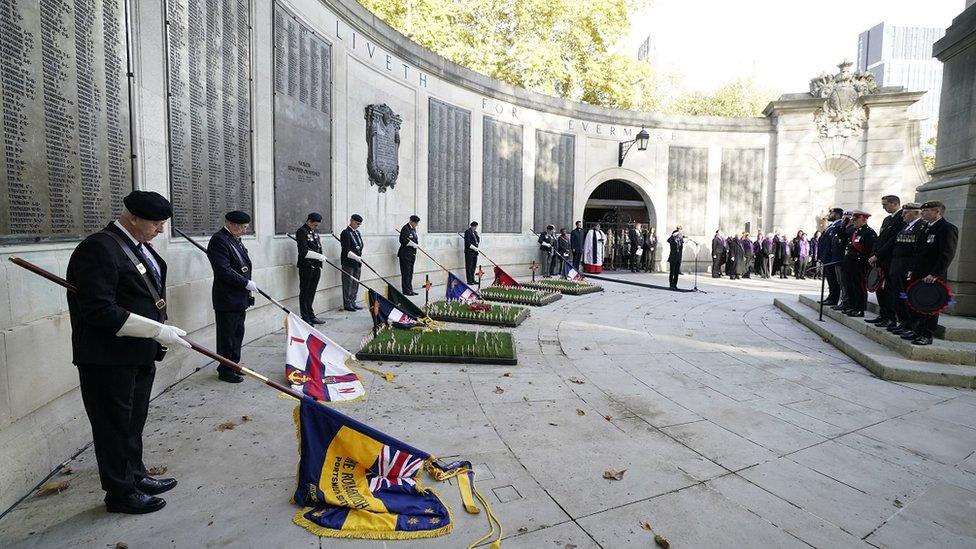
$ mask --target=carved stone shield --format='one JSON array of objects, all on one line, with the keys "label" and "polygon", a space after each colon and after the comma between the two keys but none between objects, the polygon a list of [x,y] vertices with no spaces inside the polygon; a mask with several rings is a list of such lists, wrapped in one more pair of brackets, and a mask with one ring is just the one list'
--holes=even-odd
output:
[{"label": "carved stone shield", "polygon": [[385,104],[379,105],[368,105],[365,110],[368,149],[367,168],[370,184],[378,186],[378,192],[386,192],[387,188],[391,188],[395,186],[399,171],[398,150],[400,141],[399,130],[403,119],[393,112],[391,108]]}]

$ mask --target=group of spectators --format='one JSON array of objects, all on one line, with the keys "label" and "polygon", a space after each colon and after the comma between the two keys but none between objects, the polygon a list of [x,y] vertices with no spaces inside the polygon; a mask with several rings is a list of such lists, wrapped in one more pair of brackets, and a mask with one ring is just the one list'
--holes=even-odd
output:
[{"label": "group of spectators", "polygon": [[820,232],[816,231],[809,239],[802,229],[792,238],[778,230],[771,236],[758,231],[754,238],[747,232],[726,236],[722,230],[717,230],[712,240],[712,278],[727,276],[731,279],[751,278],[753,274],[762,278],[780,277],[785,279],[791,274],[797,279],[804,279],[808,277],[819,278],[822,272],[818,269]]}]

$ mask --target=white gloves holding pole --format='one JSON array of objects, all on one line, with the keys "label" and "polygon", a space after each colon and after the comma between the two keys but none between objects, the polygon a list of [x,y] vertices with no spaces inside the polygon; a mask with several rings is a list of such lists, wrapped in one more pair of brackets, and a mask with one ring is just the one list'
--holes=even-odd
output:
[{"label": "white gloves holding pole", "polygon": [[252,280],[248,280],[246,285],[246,289],[250,292],[257,292],[260,290],[259,289],[256,283]]},{"label": "white gloves holding pole", "polygon": [[417,243],[413,241],[408,241],[407,244],[407,246],[414,248],[418,248],[419,247],[418,243]]},{"label": "white gloves holding pole", "polygon": [[151,338],[164,345],[168,346],[178,344],[190,348],[191,344],[181,338],[186,335],[185,331],[175,326],[163,324],[145,317],[132,313],[131,312],[123,325],[116,334],[119,337]]},{"label": "white gloves holding pole", "polygon": [[362,258],[350,250],[348,253],[347,251],[347,257],[357,262],[358,263],[362,263]]},{"label": "white gloves holding pole", "polygon": [[309,250],[306,253],[305,259],[310,259],[317,260],[323,262],[323,263],[327,261],[327,258],[321,253]]},{"label": "white gloves holding pole", "polygon": [[472,244],[470,246],[469,244],[469,249],[470,249],[476,252],[480,252],[479,248]]}]

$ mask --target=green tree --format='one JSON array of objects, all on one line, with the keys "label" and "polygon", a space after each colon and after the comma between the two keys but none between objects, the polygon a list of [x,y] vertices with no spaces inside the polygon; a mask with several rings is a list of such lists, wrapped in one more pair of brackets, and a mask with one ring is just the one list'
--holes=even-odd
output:
[{"label": "green tree", "polygon": [[408,38],[454,62],[480,73],[513,85],[546,94],[608,107],[649,110],[659,108],[655,83],[649,66],[636,60],[631,54],[614,51],[614,47],[629,31],[631,13],[650,4],[650,0],[361,0],[363,5]]},{"label": "green tree", "polygon": [[923,164],[927,173],[932,171],[935,167],[936,158],[935,151],[937,147],[937,137],[933,136],[926,141],[926,145],[929,147],[923,147]]},{"label": "green tree", "polygon": [[759,88],[751,78],[741,78],[732,81],[711,93],[706,93],[699,91],[688,91],[680,95],[672,102],[665,107],[665,111],[674,114],[706,116],[719,116],[742,117],[761,116],[763,110],[770,101],[776,98],[775,94],[770,91]]}]

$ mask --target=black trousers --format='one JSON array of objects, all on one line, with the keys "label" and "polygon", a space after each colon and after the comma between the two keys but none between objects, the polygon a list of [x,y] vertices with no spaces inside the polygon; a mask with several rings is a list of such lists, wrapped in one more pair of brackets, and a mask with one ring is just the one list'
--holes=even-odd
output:
[{"label": "black trousers", "polygon": [[680,275],[680,261],[675,262],[669,261],[670,270],[669,275],[669,286],[672,288],[676,288],[679,275]]},{"label": "black trousers", "polygon": [[350,263],[344,263],[341,265],[344,272],[342,275],[342,282],[343,304],[345,309],[354,309],[359,288],[359,283],[358,281],[361,277],[361,265],[351,260]]},{"label": "black trousers", "polygon": [[141,365],[108,366],[104,365],[78,365],[81,395],[92,428],[94,447],[102,489],[111,497],[123,497],[136,491],[136,482],[148,476],[142,458],[143,451],[142,436],[147,416],[149,401],[156,369],[153,363]]},{"label": "black trousers", "polygon": [[713,278],[720,278],[722,275],[722,268],[725,262],[723,255],[715,255],[713,257],[711,274]]},{"label": "black trousers", "polygon": [[572,263],[575,270],[579,271],[582,257],[582,252],[572,252]]},{"label": "black trousers", "polygon": [[313,303],[321,272],[320,268],[316,267],[299,267],[300,290],[299,299],[301,317],[307,321],[314,317]]},{"label": "black trousers", "polygon": [[907,278],[907,270],[911,261],[911,257],[905,258],[894,257],[891,262],[889,271],[887,271],[885,285],[890,292],[892,299],[892,308],[894,315],[892,318],[896,319],[901,324],[912,325],[914,321],[913,315],[907,304],[906,300],[901,298],[901,294],[905,292],[908,284]]},{"label": "black trousers", "polygon": [[465,262],[466,282],[470,285],[474,285],[478,283],[475,276],[478,254],[475,252],[470,252],[466,250],[465,253]]},{"label": "black trousers", "polygon": [[867,303],[866,272],[865,268],[866,260],[860,260],[853,258],[849,255],[844,264],[845,275],[847,280],[848,298],[848,303],[851,309],[855,311],[865,311]]},{"label": "black trousers", "polygon": [[823,269],[823,276],[825,277],[828,288],[828,294],[825,299],[828,302],[836,304],[839,299],[839,282],[837,279],[834,266],[828,266]]},{"label": "black trousers", "polygon": [[886,279],[882,287],[875,291],[879,306],[879,316],[888,319],[893,319],[896,317],[895,312],[895,298],[897,294],[894,293],[894,285],[893,281],[889,281],[887,277],[891,272],[891,266],[890,262],[880,264],[886,276]]},{"label": "black trousers", "polygon": [[[245,329],[246,311],[215,311],[216,331],[216,353],[234,362],[240,362],[241,350]],[[234,371],[219,363],[217,369],[218,374],[223,373],[229,373]]]},{"label": "black trousers", "polygon": [[401,281],[402,291],[405,293],[412,293],[413,291],[412,280],[414,272],[415,258],[399,257],[399,263],[401,275]]}]

